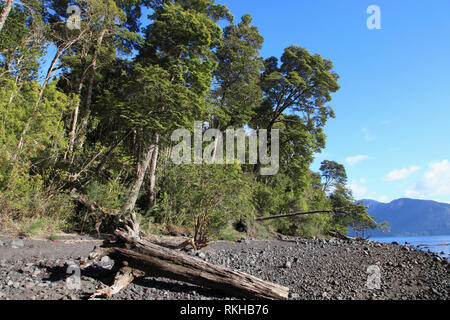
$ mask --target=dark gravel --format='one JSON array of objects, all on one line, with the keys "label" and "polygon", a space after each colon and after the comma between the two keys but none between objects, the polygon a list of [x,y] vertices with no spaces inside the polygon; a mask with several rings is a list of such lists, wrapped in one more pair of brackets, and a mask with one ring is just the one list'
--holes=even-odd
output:
[{"label": "dark gravel", "polygon": [[[449,300],[449,278],[450,269],[448,261],[435,255],[404,246],[385,244],[368,241],[343,241],[335,239],[291,239],[287,241],[257,241],[245,240],[238,242],[218,241],[198,252],[188,251],[186,253],[216,264],[225,266],[245,272],[266,280],[281,284],[290,288],[290,299],[320,300],[325,299],[341,300],[392,299],[397,300],[408,299]],[[0,237],[0,299],[38,300],[45,299],[87,299],[101,284],[111,285],[114,275],[110,270],[112,263],[105,260],[100,264],[81,271],[80,276],[80,290],[73,286],[73,268],[68,270],[69,266],[79,264],[79,257],[86,257],[95,245],[100,245],[101,241],[79,236],[58,241],[18,239]],[[186,283],[163,278],[147,277],[136,281],[113,298],[120,300],[130,299],[135,300],[173,300],[234,299],[210,290]],[[381,272],[379,289],[368,289],[367,284],[369,266],[377,266]],[[23,246],[18,243],[11,243],[12,240],[23,240]]]}]

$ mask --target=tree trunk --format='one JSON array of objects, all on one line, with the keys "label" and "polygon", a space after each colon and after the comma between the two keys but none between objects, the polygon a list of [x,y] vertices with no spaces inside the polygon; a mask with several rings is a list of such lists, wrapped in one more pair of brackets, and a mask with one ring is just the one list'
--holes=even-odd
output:
[{"label": "tree trunk", "polygon": [[87,72],[90,67],[88,66],[83,72],[78,86],[77,95],[79,99],[76,104],[74,112],[72,126],[70,134],[70,137],[67,154],[70,162],[72,162],[72,154],[75,142],[76,136],[76,130],[78,119],[79,112],[79,108],[81,103],[81,96],[83,85],[84,80]]},{"label": "tree trunk", "polygon": [[91,64],[91,68],[92,68],[88,84],[87,90],[86,103],[83,118],[81,122],[81,134],[83,138],[87,131],[88,120],[90,112],[90,108],[92,100],[93,88],[96,69],[96,64],[98,55],[104,36],[107,30],[103,28],[100,33],[99,37],[97,40],[97,46],[94,52]]},{"label": "tree trunk", "polygon": [[25,137],[30,127],[32,119],[39,108],[42,101],[43,95],[46,88],[49,82],[57,62],[62,54],[67,50],[77,41],[82,37],[85,31],[82,31],[77,37],[66,43],[62,46],[58,48],[57,52],[51,63],[50,67],[48,68],[45,80],[41,87],[38,97],[32,110],[31,115],[24,127],[21,133],[16,151],[12,158],[14,162],[23,146]]},{"label": "tree trunk", "polygon": [[156,132],[154,140],[155,148],[152,157],[151,163],[149,181],[150,179],[149,190],[148,206],[151,207],[154,203],[156,196],[155,192],[156,180],[156,170],[158,158],[159,150],[159,134],[157,133]]},{"label": "tree trunk", "polygon": [[137,175],[136,180],[130,194],[130,196],[126,204],[123,209],[125,213],[133,210],[135,206],[144,178],[146,172],[150,163],[151,159],[156,146],[154,144],[150,144],[144,151],[143,158],[138,165],[137,171]]},{"label": "tree trunk", "polygon": [[295,213],[282,215],[278,215],[263,217],[255,218],[255,221],[261,221],[275,219],[287,217],[292,217],[302,215],[312,214],[319,213],[333,213],[337,211],[335,210],[316,210],[312,211],[300,212]]},{"label": "tree trunk", "polygon": [[23,82],[22,81],[19,85],[18,77],[16,77],[15,87],[12,91],[12,92],[8,101],[8,108],[11,105],[14,100],[15,96],[16,98],[17,93],[19,93],[23,86]]},{"label": "tree trunk", "polygon": [[62,52],[63,51],[59,50],[58,51],[53,60],[47,72],[47,75],[41,88],[38,97],[32,110],[30,118],[29,118],[24,127],[21,133],[21,134],[17,148],[12,160],[14,161],[17,157],[21,150],[23,146],[25,137],[30,127],[32,119],[39,107],[43,97],[44,92],[49,81],[54,68]]},{"label": "tree trunk", "polygon": [[15,0],[8,0],[0,15],[0,32],[1,32],[5,22],[12,8],[14,1]]},{"label": "tree trunk", "polygon": [[116,229],[115,234],[121,241],[114,243],[114,247],[97,248],[89,255],[90,263],[83,265],[85,267],[107,255],[111,257],[116,263],[122,262],[128,269],[125,278],[120,272],[116,278],[116,282],[111,289],[103,289],[94,294],[94,296],[116,292],[118,287],[123,288],[123,284],[127,284],[132,281],[131,270],[140,270],[151,276],[161,276],[202,286],[230,295],[238,297],[264,299],[288,299],[289,288],[273,283],[265,281],[251,275],[235,270],[215,265],[174,250],[157,245],[139,237],[139,226],[136,222],[135,215],[132,215],[131,224],[123,229]]},{"label": "tree trunk", "polygon": [[[214,163],[216,158],[218,143],[218,138],[216,137],[214,141],[213,151],[211,156],[212,160],[212,163]],[[217,129],[220,130],[220,126],[217,126]],[[233,142],[234,144],[234,141]]]}]

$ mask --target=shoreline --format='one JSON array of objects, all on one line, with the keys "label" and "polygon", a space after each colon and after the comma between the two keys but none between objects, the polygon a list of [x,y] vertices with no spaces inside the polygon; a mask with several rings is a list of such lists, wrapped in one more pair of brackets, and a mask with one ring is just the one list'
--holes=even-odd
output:
[{"label": "shoreline", "polygon": [[[216,241],[200,251],[188,250],[184,252],[215,264],[225,266],[251,274],[265,280],[275,282],[290,288],[290,300],[448,300],[450,296],[448,285],[450,270],[448,259],[442,259],[436,255],[402,245],[395,245],[372,241],[355,240],[290,238],[282,240],[262,240]],[[21,239],[24,245],[13,248],[10,241],[15,239],[0,237],[6,245],[0,246],[0,300],[10,299],[29,300],[87,299],[101,283],[110,285],[114,275],[104,266],[95,266],[81,272],[81,290],[69,290],[66,283],[68,265],[81,257],[86,257],[95,245],[99,245],[102,241],[82,236],[58,241]],[[234,299],[194,285],[165,278],[146,277],[136,281],[111,299],[116,300],[209,300]],[[372,265],[380,270],[380,287],[375,289],[367,288],[368,271]],[[161,242],[167,241],[177,242],[181,239],[159,237]]]},{"label": "shoreline", "polygon": [[395,242],[401,245],[406,245],[416,249],[424,251],[428,253],[434,253],[438,254],[442,258],[450,259],[450,235],[433,235],[431,236],[409,236],[387,237],[377,237],[369,238],[369,240],[385,243],[390,243]]}]

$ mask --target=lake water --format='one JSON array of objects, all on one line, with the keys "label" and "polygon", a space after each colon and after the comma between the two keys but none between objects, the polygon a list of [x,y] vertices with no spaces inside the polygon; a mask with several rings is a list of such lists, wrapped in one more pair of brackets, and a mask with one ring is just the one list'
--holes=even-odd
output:
[{"label": "lake water", "polygon": [[450,258],[450,235],[445,235],[441,236],[428,236],[406,237],[374,237],[369,239],[369,240],[381,242],[386,243],[396,242],[403,246],[407,241],[408,245],[424,251],[429,250],[438,254],[442,257]]}]

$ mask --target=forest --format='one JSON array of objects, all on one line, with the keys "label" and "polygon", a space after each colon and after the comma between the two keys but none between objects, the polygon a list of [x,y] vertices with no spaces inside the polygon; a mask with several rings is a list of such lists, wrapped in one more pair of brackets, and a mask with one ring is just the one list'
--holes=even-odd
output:
[{"label": "forest", "polygon": [[[365,206],[354,199],[351,191],[346,185],[347,177],[344,165],[331,160],[322,161],[319,173],[310,169],[314,156],[324,149],[326,141],[324,129],[328,120],[336,117],[331,105],[332,95],[340,89],[333,62],[298,45],[281,48],[279,57],[262,57],[260,53],[265,41],[249,14],[235,18],[226,6],[206,0],[7,0],[0,3],[0,229],[32,235],[63,232],[110,233],[122,217],[133,211],[148,234],[193,236],[196,241],[217,239],[234,240],[244,237],[266,238],[278,234],[307,237],[323,237],[334,231],[345,235],[351,227],[357,232],[380,227],[368,214]],[[173,163],[172,156],[176,144],[171,138],[174,131],[181,129],[194,133],[195,123],[202,124],[200,129],[243,130],[249,140],[253,131],[279,129],[279,169],[275,175],[260,175],[261,164],[227,159],[225,153],[217,151],[217,139],[204,140],[202,146],[218,163]],[[257,221],[257,218],[319,210],[320,213]]]}]

